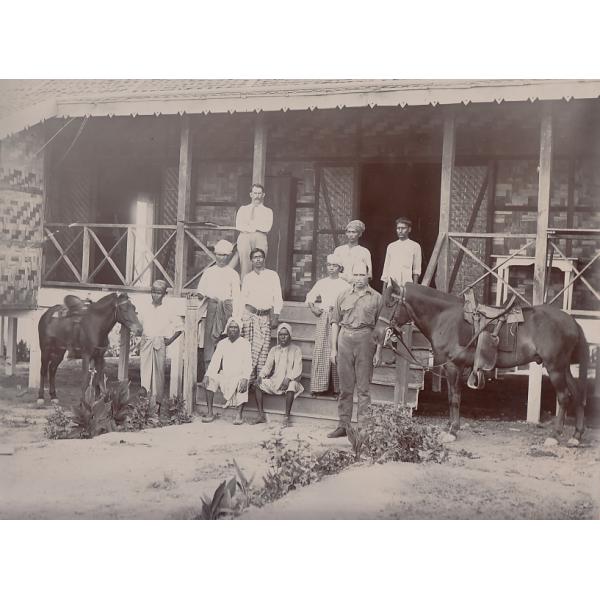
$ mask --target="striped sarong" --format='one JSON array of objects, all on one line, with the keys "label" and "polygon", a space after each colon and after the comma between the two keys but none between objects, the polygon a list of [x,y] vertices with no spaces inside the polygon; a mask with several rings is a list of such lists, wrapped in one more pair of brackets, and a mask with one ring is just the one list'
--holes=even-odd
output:
[{"label": "striped sarong", "polygon": [[315,340],[312,359],[311,376],[311,393],[320,393],[328,390],[331,376],[334,390],[336,394],[339,392],[339,380],[336,366],[330,363],[330,347],[331,325],[331,310],[324,310],[318,320],[316,325]]},{"label": "striped sarong", "polygon": [[265,365],[270,347],[271,339],[270,314],[261,316],[245,311],[242,320],[242,336],[248,340],[251,346],[252,370],[250,381],[254,382],[257,374]]}]

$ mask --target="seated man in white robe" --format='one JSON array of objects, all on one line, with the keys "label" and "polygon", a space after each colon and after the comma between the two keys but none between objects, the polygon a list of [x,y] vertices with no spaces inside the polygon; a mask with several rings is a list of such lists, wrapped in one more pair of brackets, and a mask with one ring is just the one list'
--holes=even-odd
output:
[{"label": "seated man in white robe", "polygon": [[300,348],[296,345],[291,343],[292,330],[290,325],[282,322],[277,331],[278,344],[270,349],[265,366],[260,371],[255,389],[256,400],[259,412],[257,423],[265,423],[266,419],[263,409],[263,392],[275,395],[286,395],[285,415],[283,424],[284,428],[290,426],[290,415],[293,401],[304,389],[300,382],[302,371],[302,356]]},{"label": "seated man in white robe", "polygon": [[206,390],[208,413],[201,419],[205,424],[214,421],[215,417],[213,410],[214,393],[220,389],[226,401],[225,408],[231,406],[238,407],[239,412],[233,423],[237,425],[242,424],[242,413],[244,404],[248,401],[248,383],[252,368],[251,347],[249,342],[241,336],[241,320],[231,317],[228,321],[226,327],[227,338],[218,342],[202,383]]}]

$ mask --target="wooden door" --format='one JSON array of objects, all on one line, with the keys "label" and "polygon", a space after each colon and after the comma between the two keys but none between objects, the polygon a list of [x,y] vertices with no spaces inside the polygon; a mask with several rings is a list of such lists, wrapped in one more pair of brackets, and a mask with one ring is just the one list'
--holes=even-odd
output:
[{"label": "wooden door", "polygon": [[[268,250],[266,264],[267,268],[274,270],[279,274],[284,299],[289,296],[291,281],[291,255],[294,234],[293,219],[295,205],[294,182],[292,176],[267,176],[265,183],[265,205],[273,210],[273,225],[268,235]],[[249,192],[251,188],[251,177],[244,176],[239,179],[238,194],[240,205],[249,203]]]}]

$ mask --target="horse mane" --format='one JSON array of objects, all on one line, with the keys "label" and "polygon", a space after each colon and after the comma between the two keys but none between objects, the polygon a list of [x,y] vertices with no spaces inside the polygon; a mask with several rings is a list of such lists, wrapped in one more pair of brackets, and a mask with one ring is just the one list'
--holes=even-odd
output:
[{"label": "horse mane", "polygon": [[90,308],[102,309],[114,302],[114,301],[117,296],[117,292],[113,292],[101,298],[97,301],[91,304]]},{"label": "horse mane", "polygon": [[407,290],[411,289],[418,294],[423,294],[436,301],[441,302],[448,306],[453,306],[459,304],[463,304],[463,300],[458,297],[436,289],[426,286],[408,282],[405,285]]}]

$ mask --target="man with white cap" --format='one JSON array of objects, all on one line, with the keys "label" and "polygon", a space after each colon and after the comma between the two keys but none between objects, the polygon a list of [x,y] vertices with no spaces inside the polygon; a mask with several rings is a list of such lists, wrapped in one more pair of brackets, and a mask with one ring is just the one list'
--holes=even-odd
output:
[{"label": "man with white cap", "polygon": [[340,275],[343,268],[341,257],[331,253],[327,258],[327,268],[328,276],[319,280],[308,293],[306,297],[306,304],[318,319],[316,328],[311,371],[311,393],[315,395],[327,392],[331,386],[336,394],[339,390],[339,382],[336,365],[331,364],[330,359],[331,312],[339,295],[350,286]]},{"label": "man with white cap", "polygon": [[214,393],[220,389],[226,401],[225,407],[233,406],[238,408],[238,413],[234,421],[236,425],[242,424],[242,413],[244,405],[248,400],[248,388],[250,375],[252,367],[250,343],[240,335],[241,331],[241,320],[236,317],[229,317],[226,328],[227,337],[218,343],[202,382],[206,390],[208,413],[201,419],[205,423],[209,423],[215,420],[213,408]]},{"label": "man with white cap", "polygon": [[229,241],[222,239],[217,242],[214,248],[216,264],[207,268],[203,274],[197,286],[198,295],[207,299],[203,306],[204,316],[201,312],[200,338],[203,348],[204,364],[199,364],[203,374],[211,359],[216,345],[224,331],[228,319],[234,314],[238,314],[240,297],[240,279],[238,273],[228,265],[229,259],[233,250],[233,245]]},{"label": "man with white cap", "polygon": [[181,335],[183,328],[183,322],[162,302],[167,292],[167,283],[160,279],[153,282],[151,289],[151,301],[137,303],[138,311],[138,317],[143,326],[143,333],[140,344],[140,365],[141,385],[147,391],[152,403],[160,405],[164,392],[166,356],[166,347]]},{"label": "man with white cap", "polygon": [[367,424],[370,401],[370,383],[373,367],[380,364],[381,346],[376,347],[372,340],[372,335],[381,307],[381,295],[369,286],[367,266],[359,261],[352,266],[353,285],[338,296],[332,313],[331,356],[332,363],[337,365],[341,391],[338,401],[338,410],[339,420],[338,427],[327,436],[333,438],[346,436],[351,420],[355,387],[357,392],[358,406],[357,414],[359,427],[363,427]]},{"label": "man with white cap", "polygon": [[264,205],[265,192],[264,186],[258,183],[254,183],[249,194],[251,199],[250,204],[241,206],[237,211],[235,228],[240,232],[237,242],[238,251],[240,260],[240,272],[242,281],[252,268],[250,256],[251,251],[256,248],[261,248],[266,254],[268,250],[267,235],[273,226],[273,211]]},{"label": "man with white cap", "polygon": [[278,344],[270,350],[265,364],[258,375],[255,393],[259,416],[255,424],[266,422],[263,406],[263,392],[270,394],[286,396],[285,415],[283,424],[284,428],[290,425],[290,415],[293,401],[304,389],[300,382],[302,371],[302,354],[300,349],[296,344],[292,344],[292,327],[287,323],[283,323],[278,326],[277,333]]},{"label": "man with white cap", "polygon": [[347,243],[335,248],[334,252],[342,261],[343,269],[341,277],[351,284],[353,282],[352,273],[352,265],[356,262],[363,262],[367,268],[368,278],[372,278],[372,263],[370,251],[366,248],[359,245],[358,241],[366,229],[365,223],[357,219],[349,222],[346,228],[346,234]]}]

